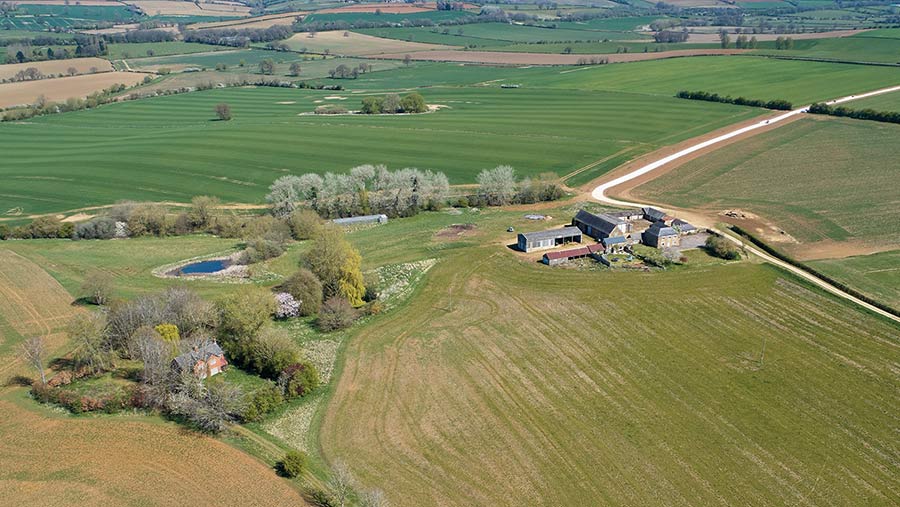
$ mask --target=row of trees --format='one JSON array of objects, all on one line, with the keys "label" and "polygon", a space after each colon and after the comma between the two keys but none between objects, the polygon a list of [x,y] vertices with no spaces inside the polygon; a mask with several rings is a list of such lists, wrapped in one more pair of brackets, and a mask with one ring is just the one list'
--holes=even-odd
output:
[{"label": "row of trees", "polygon": [[[741,34],[735,39],[735,47],[738,49],[756,49],[758,45],[758,42],[755,36],[749,38],[745,35]],[[731,43],[731,39],[727,31],[723,30],[719,33],[720,40],[720,44],[723,49],[727,49]]]},{"label": "row of trees", "polygon": [[870,108],[859,110],[851,109],[844,106],[833,106],[821,103],[814,103],[809,108],[809,113],[835,116],[840,117],[847,117],[856,119],[876,121],[890,123],[900,123],[900,112],[892,111],[878,111]]},{"label": "row of trees", "polygon": [[674,30],[663,30],[657,31],[653,36],[656,43],[680,43],[685,42],[689,39],[689,34],[686,28],[680,31]]},{"label": "row of trees", "polygon": [[401,98],[398,94],[390,94],[383,96],[371,96],[363,98],[361,112],[364,114],[392,114],[405,113],[410,114],[427,112],[428,108],[422,95],[416,92],[413,92],[406,95]]},{"label": "row of trees", "polygon": [[323,176],[313,173],[296,176],[292,175],[279,178],[270,187],[270,191],[266,198],[276,216],[287,216],[301,204],[306,204],[321,215],[327,217],[339,217],[380,213],[395,217],[415,215],[421,209],[435,209],[445,204],[449,195],[449,181],[443,173],[427,171],[412,168],[390,171],[384,166],[363,165],[354,168],[347,174],[327,173]]},{"label": "row of trees", "polygon": [[683,90],[676,93],[676,97],[685,99],[706,101],[765,108],[776,110],[790,110],[794,107],[791,102],[781,99],[776,99],[767,101],[759,99],[749,99],[742,97],[733,98],[730,96],[722,96],[716,93],[701,91],[687,91]]},{"label": "row of trees", "polygon": [[354,67],[349,66],[344,64],[340,64],[333,69],[329,70],[329,77],[333,79],[356,79],[360,74],[364,74],[371,71],[372,65],[363,62]]},{"label": "row of trees", "polygon": [[345,30],[372,28],[399,27],[419,27],[452,26],[481,23],[491,23],[498,22],[502,23],[535,21],[537,17],[522,13],[508,13],[500,9],[484,7],[478,14],[473,14],[450,19],[445,19],[437,21],[427,18],[402,19],[398,21],[384,20],[359,19],[351,21],[308,21],[304,19],[294,23],[293,28],[294,32],[309,32],[313,33],[323,31]]},{"label": "row of trees", "polygon": [[276,25],[266,28],[259,28],[241,29],[229,28],[186,30],[183,36],[185,42],[193,42],[236,47],[247,47],[252,42],[267,42],[285,39],[293,35],[291,27],[287,25]]},{"label": "row of trees", "polygon": [[536,178],[526,178],[519,180],[514,169],[506,164],[490,169],[486,169],[479,173],[477,180],[479,187],[476,194],[467,199],[466,205],[500,206],[510,204],[529,204],[541,201],[550,201],[559,199],[563,195],[563,191],[556,182],[556,175],[552,173],[545,173]]},{"label": "row of trees", "polygon": [[[38,96],[34,103],[27,107],[6,110],[1,121],[18,121],[38,116],[95,108],[101,105],[113,102],[116,94],[120,93],[128,88],[123,84],[115,84],[103,90],[93,93],[84,99],[71,97],[64,102],[49,102],[44,95]],[[147,83],[152,80],[148,75],[143,82]]]}]

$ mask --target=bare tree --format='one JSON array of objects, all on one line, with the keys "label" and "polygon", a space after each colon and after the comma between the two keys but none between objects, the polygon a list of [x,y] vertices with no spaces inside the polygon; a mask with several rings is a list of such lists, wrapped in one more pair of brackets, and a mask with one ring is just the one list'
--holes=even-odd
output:
[{"label": "bare tree", "polygon": [[96,305],[105,305],[109,302],[113,289],[114,279],[109,273],[102,271],[94,271],[86,277],[84,282],[81,288],[91,302]]},{"label": "bare tree", "polygon": [[479,192],[486,200],[489,205],[504,205],[509,203],[516,193],[516,177],[514,169],[510,166],[506,165],[502,165],[494,168],[484,170],[478,175],[477,179],[479,186]]},{"label": "bare tree", "polygon": [[378,489],[373,489],[362,492],[359,497],[359,507],[389,507],[390,504],[382,490]]},{"label": "bare tree", "polygon": [[337,507],[346,507],[353,492],[356,481],[348,466],[341,460],[337,460],[333,466],[331,477],[328,482],[329,489],[335,500]]},{"label": "bare tree", "polygon": [[26,340],[22,345],[22,357],[39,373],[42,384],[47,384],[43,363],[46,351],[44,341],[42,337],[33,337]]},{"label": "bare tree", "polygon": [[218,119],[222,121],[227,121],[232,119],[232,114],[231,109],[229,105],[225,103],[220,103],[215,106],[215,113]]}]

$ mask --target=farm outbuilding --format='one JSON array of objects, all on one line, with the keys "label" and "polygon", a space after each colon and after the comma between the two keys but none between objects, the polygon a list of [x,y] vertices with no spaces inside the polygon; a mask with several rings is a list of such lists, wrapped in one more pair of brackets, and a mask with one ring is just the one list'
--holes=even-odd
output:
[{"label": "farm outbuilding", "polygon": [[536,250],[546,249],[565,244],[575,242],[580,243],[582,239],[582,232],[576,227],[568,226],[560,229],[556,229],[527,233],[519,233],[517,244],[519,250],[526,252],[530,252]]},{"label": "farm outbuilding", "polygon": [[644,215],[641,209],[631,209],[630,210],[626,210],[611,212],[607,213],[608,216],[614,217],[620,219],[624,221],[629,222],[642,219]]},{"label": "farm outbuilding", "polygon": [[351,217],[334,219],[332,222],[339,225],[343,225],[347,226],[351,225],[380,224],[387,223],[388,217],[383,214],[377,214],[375,215],[370,215]]},{"label": "farm outbuilding", "polygon": [[549,252],[544,254],[542,262],[548,265],[557,265],[574,259],[583,258],[590,256],[598,256],[604,252],[604,247],[599,244],[592,244],[584,247],[561,251]]},{"label": "farm outbuilding", "polygon": [[681,234],[684,235],[694,234],[700,231],[697,228],[691,224],[683,220],[679,219],[676,219],[672,221],[671,227]]},{"label": "farm outbuilding", "polygon": [[624,237],[629,230],[628,224],[624,221],[618,218],[604,214],[596,215],[581,209],[573,219],[572,225],[578,228],[585,234],[593,238],[600,240],[604,238],[620,236]]},{"label": "farm outbuilding", "polygon": [[655,223],[642,234],[643,243],[649,246],[660,248],[670,247],[679,245],[680,239],[679,235],[676,230],[660,221]]}]

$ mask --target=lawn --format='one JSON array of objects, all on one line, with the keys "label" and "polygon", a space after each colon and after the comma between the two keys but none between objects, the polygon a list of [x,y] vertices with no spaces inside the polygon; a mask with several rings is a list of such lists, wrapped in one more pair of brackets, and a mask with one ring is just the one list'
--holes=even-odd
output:
[{"label": "lawn", "polygon": [[896,445],[892,415],[900,408],[900,390],[893,366],[898,357],[894,328],[804,287],[771,268],[750,263],[644,274],[555,269],[517,260],[497,239],[511,216],[491,216],[477,222],[483,233],[478,242],[445,252],[407,305],[359,330],[345,350],[343,371],[319,431],[326,458],[345,460],[364,484],[384,488],[392,505],[670,505],[818,503],[852,504],[860,501],[888,505],[898,500],[892,463]]},{"label": "lawn", "polygon": [[[645,198],[682,207],[715,210],[738,208],[750,211],[773,221],[802,243],[850,242],[859,245],[900,245],[900,210],[896,183],[900,177],[900,169],[893,162],[900,154],[900,146],[896,141],[900,132],[900,125],[842,119],[814,119],[810,118],[730,145],[690,162],[638,188],[636,193]],[[789,250],[798,246],[785,244]]]},{"label": "lawn", "polygon": [[[435,113],[412,116],[327,116],[299,115],[327,102],[358,109],[361,97],[345,92],[258,88],[216,90],[116,104],[92,110],[35,119],[25,124],[0,124],[0,148],[6,159],[0,173],[5,182],[0,202],[2,211],[19,207],[24,214],[70,209],[128,199],[187,202],[194,194],[211,194],[235,202],[262,202],[269,184],[283,174],[313,171],[345,171],[359,164],[382,163],[394,168],[415,167],[445,171],[452,183],[472,183],[482,169],[510,163],[524,176],[553,171],[561,175],[624,150],[643,151],[671,143],[759,114],[757,109],[634,94],[527,89],[503,90],[496,85],[488,87],[422,89],[427,102],[449,106]],[[213,121],[215,104],[230,103],[235,118],[228,122]],[[595,177],[611,167],[602,166],[582,176]],[[49,138],[61,140],[53,143],[43,142]]]},{"label": "lawn", "polygon": [[900,249],[873,254],[839,259],[831,259],[808,262],[814,268],[861,291],[874,298],[896,309],[900,309]]}]

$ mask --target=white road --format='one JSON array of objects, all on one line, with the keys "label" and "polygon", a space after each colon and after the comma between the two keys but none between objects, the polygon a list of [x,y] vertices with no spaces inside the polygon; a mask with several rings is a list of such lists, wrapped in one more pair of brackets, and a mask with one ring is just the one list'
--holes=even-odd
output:
[{"label": "white road", "polygon": [[[683,157],[754,130],[775,125],[794,116],[807,112],[809,106],[805,106],[745,127],[737,128],[714,138],[701,142],[645,165],[596,187],[592,192],[592,197],[601,202],[624,207],[641,207],[647,204],[619,200],[606,196],[606,192],[610,189],[649,173]],[[900,324],[899,317],[859,299],[822,279],[777,258],[724,232],[724,237],[735,243],[743,246],[747,251],[800,277],[833,294],[858,305],[872,312],[883,316]],[[826,102],[826,104],[833,105],[866,98],[900,90],[900,86],[894,86],[860,94],[843,97]]]}]

